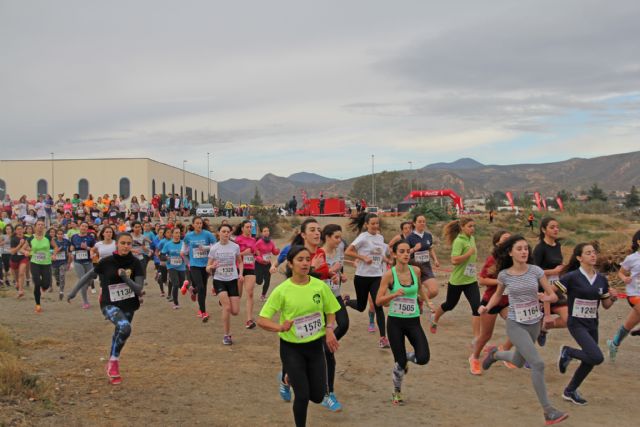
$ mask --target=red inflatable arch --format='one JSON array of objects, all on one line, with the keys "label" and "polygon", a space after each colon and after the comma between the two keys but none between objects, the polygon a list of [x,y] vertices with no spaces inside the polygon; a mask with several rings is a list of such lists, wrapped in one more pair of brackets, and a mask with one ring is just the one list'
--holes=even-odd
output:
[{"label": "red inflatable arch", "polygon": [[412,191],[404,200],[411,199],[427,197],[448,197],[452,199],[455,206],[459,211],[463,211],[463,202],[461,197],[454,191],[450,189],[444,189],[440,190],[420,190]]}]

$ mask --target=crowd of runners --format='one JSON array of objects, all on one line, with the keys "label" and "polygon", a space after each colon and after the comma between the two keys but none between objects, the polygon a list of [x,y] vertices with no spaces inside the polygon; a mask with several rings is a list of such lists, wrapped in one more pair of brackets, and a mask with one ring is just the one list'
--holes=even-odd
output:
[{"label": "crowd of runners", "polygon": [[[562,393],[563,399],[582,406],[588,401],[577,391],[590,372],[606,358],[598,346],[599,306],[608,310],[621,295],[631,307],[625,320],[606,342],[606,352],[613,363],[627,335],[637,335],[640,318],[640,230],[631,237],[631,254],[625,259],[618,274],[627,291],[620,295],[596,269],[597,249],[590,243],[577,243],[568,262],[562,256],[558,220],[547,216],[540,222],[538,243],[532,251],[526,237],[503,230],[493,235],[491,253],[483,263],[477,258],[474,218],[464,217],[446,224],[443,238],[451,245],[451,271],[442,305],[432,303],[440,290],[433,271],[440,266],[424,214],[402,223],[400,233],[387,243],[381,233],[379,217],[362,211],[349,225],[359,234],[348,243],[339,224],[320,225],[314,218],[305,219],[286,247],[278,248],[270,237],[270,230],[251,217],[231,225],[226,219],[215,229],[206,217],[180,217],[180,204],[174,204],[167,217],[156,215],[160,197],[133,199],[126,205],[119,197],[81,200],[77,196],[57,202],[41,197],[33,207],[25,199],[3,204],[0,225],[0,244],[3,266],[0,270],[0,285],[15,289],[17,298],[27,298],[26,291],[33,292],[35,313],[43,314],[42,293],[57,291],[58,299],[72,303],[80,292],[82,309],[91,309],[90,294],[99,293],[100,311],[115,326],[106,373],[112,385],[122,382],[119,365],[121,351],[132,332],[133,315],[140,307],[147,292],[159,292],[175,310],[185,306],[184,299],[197,307],[196,316],[202,323],[210,320],[207,295],[215,296],[222,345],[234,345],[230,317],[238,315],[244,299],[244,326],[279,333],[282,367],[276,378],[281,399],[292,402],[295,425],[305,426],[309,401],[321,404],[331,411],[343,410],[335,391],[336,353],[349,329],[349,316],[368,311],[370,332],[379,331],[379,347],[393,353],[391,404],[403,405],[402,385],[411,364],[428,365],[431,353],[421,316],[436,340],[441,317],[455,308],[463,293],[470,305],[473,337],[468,369],[473,376],[483,375],[498,360],[510,368],[527,368],[547,425],[562,422],[569,414],[555,408],[548,398],[544,376],[545,362],[535,346],[545,346],[548,333],[566,327],[578,346],[564,345],[558,353],[557,368],[564,375],[573,359],[580,363]],[[501,346],[489,345],[498,315],[504,319],[508,338]],[[279,269],[286,273],[286,281],[270,287],[271,276]],[[356,295],[348,295],[341,285],[352,279]],[[72,266],[78,281],[68,287],[66,275]],[[356,267],[352,278],[344,273],[347,263]]]}]

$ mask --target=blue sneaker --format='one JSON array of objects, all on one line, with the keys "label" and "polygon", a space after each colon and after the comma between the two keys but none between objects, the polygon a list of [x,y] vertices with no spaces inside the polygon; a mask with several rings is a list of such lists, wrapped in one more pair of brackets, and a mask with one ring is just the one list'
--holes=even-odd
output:
[{"label": "blue sneaker", "polygon": [[559,371],[563,374],[566,373],[568,367],[571,361],[571,357],[567,354],[568,347],[566,346],[562,346],[560,350],[559,358],[557,363]]},{"label": "blue sneaker", "polygon": [[587,400],[586,400],[579,394],[577,390],[571,391],[565,389],[563,393],[563,399],[571,402],[578,405],[583,406],[587,404]]},{"label": "blue sneaker", "polygon": [[327,408],[333,412],[339,412],[342,410],[342,406],[338,401],[334,393],[332,392],[325,396],[322,402],[322,406],[326,407]]},{"label": "blue sneaker", "polygon": [[607,340],[607,345],[609,352],[609,357],[611,362],[615,362],[616,356],[617,356],[618,346],[614,344],[613,340]]},{"label": "blue sneaker", "polygon": [[543,331],[541,330],[538,336],[537,341],[537,342],[540,347],[544,347],[546,343],[547,337],[547,331]]},{"label": "blue sneaker", "polygon": [[279,392],[280,396],[284,401],[289,402],[291,401],[291,391],[290,386],[282,382],[282,372],[279,372],[277,377],[279,385]]}]

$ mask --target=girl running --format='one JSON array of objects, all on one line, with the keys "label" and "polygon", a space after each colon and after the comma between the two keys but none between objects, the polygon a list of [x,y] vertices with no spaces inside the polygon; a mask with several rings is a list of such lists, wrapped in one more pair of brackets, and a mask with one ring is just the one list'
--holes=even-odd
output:
[{"label": "girl running", "polygon": [[256,280],[255,267],[256,243],[255,239],[251,236],[251,224],[250,220],[244,220],[236,230],[235,235],[235,243],[239,245],[243,261],[243,274],[244,278],[243,283],[244,290],[246,291],[246,313],[247,319],[245,325],[246,329],[252,329],[257,327],[253,317],[253,312],[254,298],[253,293]]},{"label": "girl running", "polygon": [[[197,315],[203,322],[207,322],[209,318],[206,308],[206,303],[208,274],[206,269],[208,262],[208,256],[210,249],[217,241],[216,237],[209,231],[203,228],[203,221],[201,217],[194,217],[192,221],[193,231],[186,233],[184,240],[183,257],[188,257],[189,262],[190,280],[192,284],[192,296],[194,291],[197,295],[199,309]],[[183,294],[186,293],[186,286],[183,286]]]},{"label": "girl running", "polygon": [[420,279],[422,285],[427,287],[427,294],[429,299],[435,298],[438,293],[438,284],[435,278],[432,267],[432,263],[437,267],[441,267],[433,247],[433,236],[426,229],[426,217],[423,215],[416,215],[413,222],[415,225],[414,231],[405,239],[411,247],[411,253],[412,265],[418,266],[421,272]]},{"label": "girl running", "polygon": [[[167,294],[167,300],[172,300],[172,285],[168,278],[168,271],[166,261],[160,260],[158,270],[159,271],[157,280],[162,293],[164,289],[164,284],[167,284],[168,291]],[[156,257],[160,258],[159,257],[162,250],[165,244],[171,240],[172,230],[169,228],[161,228],[158,233],[159,241],[155,244],[156,252]]]},{"label": "girl running", "polygon": [[614,337],[607,341],[607,345],[611,362],[615,362],[619,346],[634,327],[640,323],[640,229],[634,235],[632,239],[632,253],[625,258],[618,273],[618,277],[625,283],[626,287],[627,301],[631,308],[624,322],[617,331]]},{"label": "girl running", "polygon": [[[11,283],[10,269],[11,249],[11,240],[13,233],[14,228],[11,224],[7,224],[4,229],[4,235],[0,237],[0,241],[2,245],[2,267],[4,271],[5,285],[10,287]],[[14,286],[17,286],[16,278],[14,276],[13,281]]]},{"label": "girl running", "polygon": [[400,233],[393,237],[389,242],[389,247],[391,247],[397,242],[401,240],[406,240],[413,231],[414,227],[414,223],[411,221],[405,221],[400,224]]},{"label": "girl running", "polygon": [[[145,284],[146,286],[147,270],[148,263],[151,257],[151,252],[150,248],[151,242],[143,233],[142,223],[134,219],[131,223],[131,225],[133,244],[131,252],[140,262],[145,276]],[[163,292],[160,296],[164,296]]]},{"label": "girl running", "polygon": [[[89,250],[96,244],[95,239],[92,235],[88,234],[88,225],[85,221],[80,224],[79,232],[71,237],[71,248],[74,253],[74,270],[78,278],[80,278],[87,274],[93,268]],[[82,309],[89,309],[90,307],[87,292],[87,288],[81,289],[81,294],[83,301]],[[95,285],[93,281],[90,281],[89,284],[93,289]]]},{"label": "girl running", "polygon": [[64,232],[61,228],[56,229],[55,245],[52,256],[52,272],[59,290],[59,300],[63,299],[67,272],[70,268],[72,260],[70,248],[72,243],[65,237]]},{"label": "girl running", "polygon": [[28,250],[28,244],[24,234],[24,229],[22,225],[17,225],[15,228],[10,241],[10,268],[13,274],[17,287],[18,292],[17,297],[20,298],[24,296],[24,288],[29,260],[26,254]]},{"label": "girl running", "polygon": [[[332,352],[337,351],[339,345],[334,333],[335,314],[341,307],[329,288],[320,280],[310,276],[312,254],[306,247],[295,246],[288,252],[287,261],[292,273],[291,277],[276,287],[267,300],[260,313],[258,320],[259,326],[267,331],[278,332],[280,337],[280,354],[281,360],[295,394],[293,409],[295,425],[301,427],[306,425],[308,402],[321,403],[326,393],[326,362],[324,344]],[[279,323],[270,320],[276,313],[280,313]]]},{"label": "girl running", "polygon": [[182,256],[183,242],[181,239],[181,232],[179,228],[174,228],[172,231],[172,240],[164,244],[161,252],[162,258],[166,263],[166,267],[168,272],[169,280],[171,284],[171,294],[173,301],[173,309],[179,309],[178,294],[181,282],[184,282],[186,274],[186,263]]},{"label": "girl running", "polygon": [[448,223],[444,229],[445,239],[452,245],[451,254],[451,262],[454,267],[448,282],[446,300],[437,309],[431,325],[431,332],[436,334],[438,321],[444,313],[453,309],[459,301],[461,295],[463,292],[471,307],[472,313],[472,324],[474,344],[479,334],[480,326],[478,309],[480,305],[480,297],[476,271],[477,251],[474,235],[475,231],[475,223],[472,218],[466,217]]},{"label": "girl running", "polygon": [[271,274],[275,273],[276,269],[274,266],[275,262],[272,261],[272,256],[277,256],[280,252],[273,242],[270,238],[270,231],[268,227],[263,227],[261,231],[261,237],[257,241],[255,246],[257,254],[255,268],[256,266],[256,284],[262,285],[261,297],[261,301],[265,301],[270,284]]},{"label": "girl running", "polygon": [[[550,217],[546,217],[541,220],[539,231],[539,242],[536,246],[533,252],[533,256],[534,264],[543,269],[548,280],[553,286],[557,283],[565,267],[563,264],[563,257],[559,237],[559,225],[558,221]],[[567,324],[568,314],[567,299],[561,292],[558,301],[552,304],[544,304],[544,313],[545,316],[538,342],[539,346],[544,346],[546,342],[546,335],[548,330],[554,328],[565,328]],[[552,317],[552,314],[558,315],[557,318]]]},{"label": "girl running", "polygon": [[243,274],[243,261],[239,245],[230,241],[231,231],[231,226],[227,224],[220,226],[219,230],[220,242],[214,244],[211,248],[208,255],[208,264],[206,269],[209,273],[215,270],[213,278],[213,285],[222,307],[223,334],[223,345],[232,345],[233,343],[230,329],[230,315],[236,316],[239,312],[240,300],[242,292],[242,286],[244,279]]},{"label": "girl running", "polygon": [[115,325],[115,329],[112,341],[110,356],[107,366],[107,374],[112,384],[120,384],[122,380],[119,369],[119,363],[120,353],[131,333],[131,324],[135,312],[140,306],[139,298],[143,291],[144,275],[140,261],[132,255],[131,250],[133,240],[130,234],[121,232],[116,241],[117,250],[114,254],[101,260],[95,268],[84,275],[79,281],[67,298],[68,303],[75,297],[78,291],[87,287],[90,281],[95,280],[99,275],[102,279],[101,286],[100,306],[104,317]]},{"label": "girl running", "polygon": [[[496,268],[499,272],[497,289],[487,305],[480,307],[479,311],[484,314],[498,305],[506,288],[509,294],[509,311],[506,323],[507,334],[516,349],[509,351],[497,351],[496,346],[490,349],[483,363],[483,369],[487,371],[496,360],[505,360],[521,368],[526,361],[531,367],[531,375],[533,386],[544,412],[546,426],[556,424],[566,419],[569,415],[554,408],[548,399],[544,377],[544,362],[534,345],[539,333],[542,316],[539,301],[555,302],[558,298],[541,268],[531,264],[532,259],[529,246],[524,236],[516,235],[511,237],[497,248]],[[544,288],[544,294],[538,295],[538,286]]]},{"label": "girl running", "polygon": [[[347,249],[344,254],[358,260],[354,280],[354,285],[357,299],[353,300],[345,295],[345,304],[353,309],[363,312],[367,306],[368,296],[375,300],[379,289],[381,278],[387,262],[386,253],[386,247],[383,236],[379,233],[380,223],[376,214],[364,212],[350,222],[354,229],[361,231],[366,227],[366,231],[360,233]],[[374,304],[377,323],[380,335],[379,347],[385,349],[390,347],[386,334],[384,312],[382,306]]]},{"label": "girl running", "polygon": [[578,389],[593,367],[600,364],[604,361],[604,357],[598,346],[598,309],[600,302],[606,310],[612,306],[617,297],[616,289],[609,288],[608,279],[596,272],[597,252],[591,244],[581,243],[574,248],[573,254],[566,268],[566,274],[560,279],[567,290],[568,304],[570,315],[567,326],[568,330],[581,348],[577,349],[567,346],[561,347],[558,365],[560,372],[564,374],[572,359],[580,360],[581,364],[575,372],[570,382],[562,393],[564,399],[579,405],[586,405],[587,401],[578,393]]},{"label": "girl running", "polygon": [[[476,375],[482,375],[481,361],[479,360],[480,354],[491,338],[494,330],[496,320],[498,313],[503,319],[507,319],[509,300],[507,295],[503,295],[498,305],[494,307],[491,311],[485,313],[480,316],[480,334],[473,347],[473,352],[469,360],[471,374]],[[481,305],[486,306],[494,293],[498,284],[497,277],[497,272],[495,269],[495,260],[497,247],[508,239],[511,235],[508,231],[500,230],[493,235],[493,249],[491,254],[487,258],[479,275],[479,285],[487,287],[482,297]],[[508,338],[501,350],[510,350],[512,346]],[[512,368],[516,367],[508,363],[507,367]]]},{"label": "girl running", "polygon": [[35,313],[41,313],[41,293],[46,291],[50,288],[52,280],[51,269],[51,252],[52,246],[55,250],[55,243],[53,243],[44,235],[45,229],[45,223],[44,219],[38,219],[35,225],[34,236],[28,241],[27,255],[30,255],[31,262],[30,266],[34,284]]},{"label": "girl running", "polygon": [[[404,403],[401,388],[404,376],[408,371],[408,361],[421,365],[428,364],[430,353],[426,336],[420,322],[419,300],[426,301],[427,293],[419,281],[421,269],[417,266],[409,265],[411,251],[409,242],[399,240],[392,248],[392,254],[395,259],[395,265],[383,275],[376,299],[376,304],[382,306],[390,304],[387,321],[389,339],[395,363],[392,372],[394,390],[392,394],[392,405],[400,405]],[[408,339],[414,350],[413,352],[406,352],[405,338]]]}]

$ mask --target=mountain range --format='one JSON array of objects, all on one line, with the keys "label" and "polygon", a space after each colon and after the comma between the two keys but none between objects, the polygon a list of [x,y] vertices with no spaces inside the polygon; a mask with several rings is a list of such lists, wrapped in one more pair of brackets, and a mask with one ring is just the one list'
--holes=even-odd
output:
[{"label": "mountain range", "polygon": [[[551,163],[503,165],[485,165],[473,159],[463,158],[450,163],[436,163],[427,165],[419,169],[397,171],[404,179],[411,179],[413,189],[430,189],[452,188],[465,198],[484,196],[497,191],[528,192],[539,191],[544,195],[554,195],[561,190],[577,193],[588,190],[595,182],[606,191],[628,191],[632,185],[640,186],[640,151],[597,157],[588,159],[576,158]],[[242,201],[247,202],[253,198],[256,188],[265,203],[284,203],[295,194],[299,199],[301,189],[306,190],[310,197],[317,197],[321,191],[326,197],[341,196],[348,197],[354,183],[359,177],[342,180],[334,179],[307,172],[299,172],[286,177],[267,174],[259,180],[241,179],[230,179],[219,183],[219,193],[222,200]]]}]

